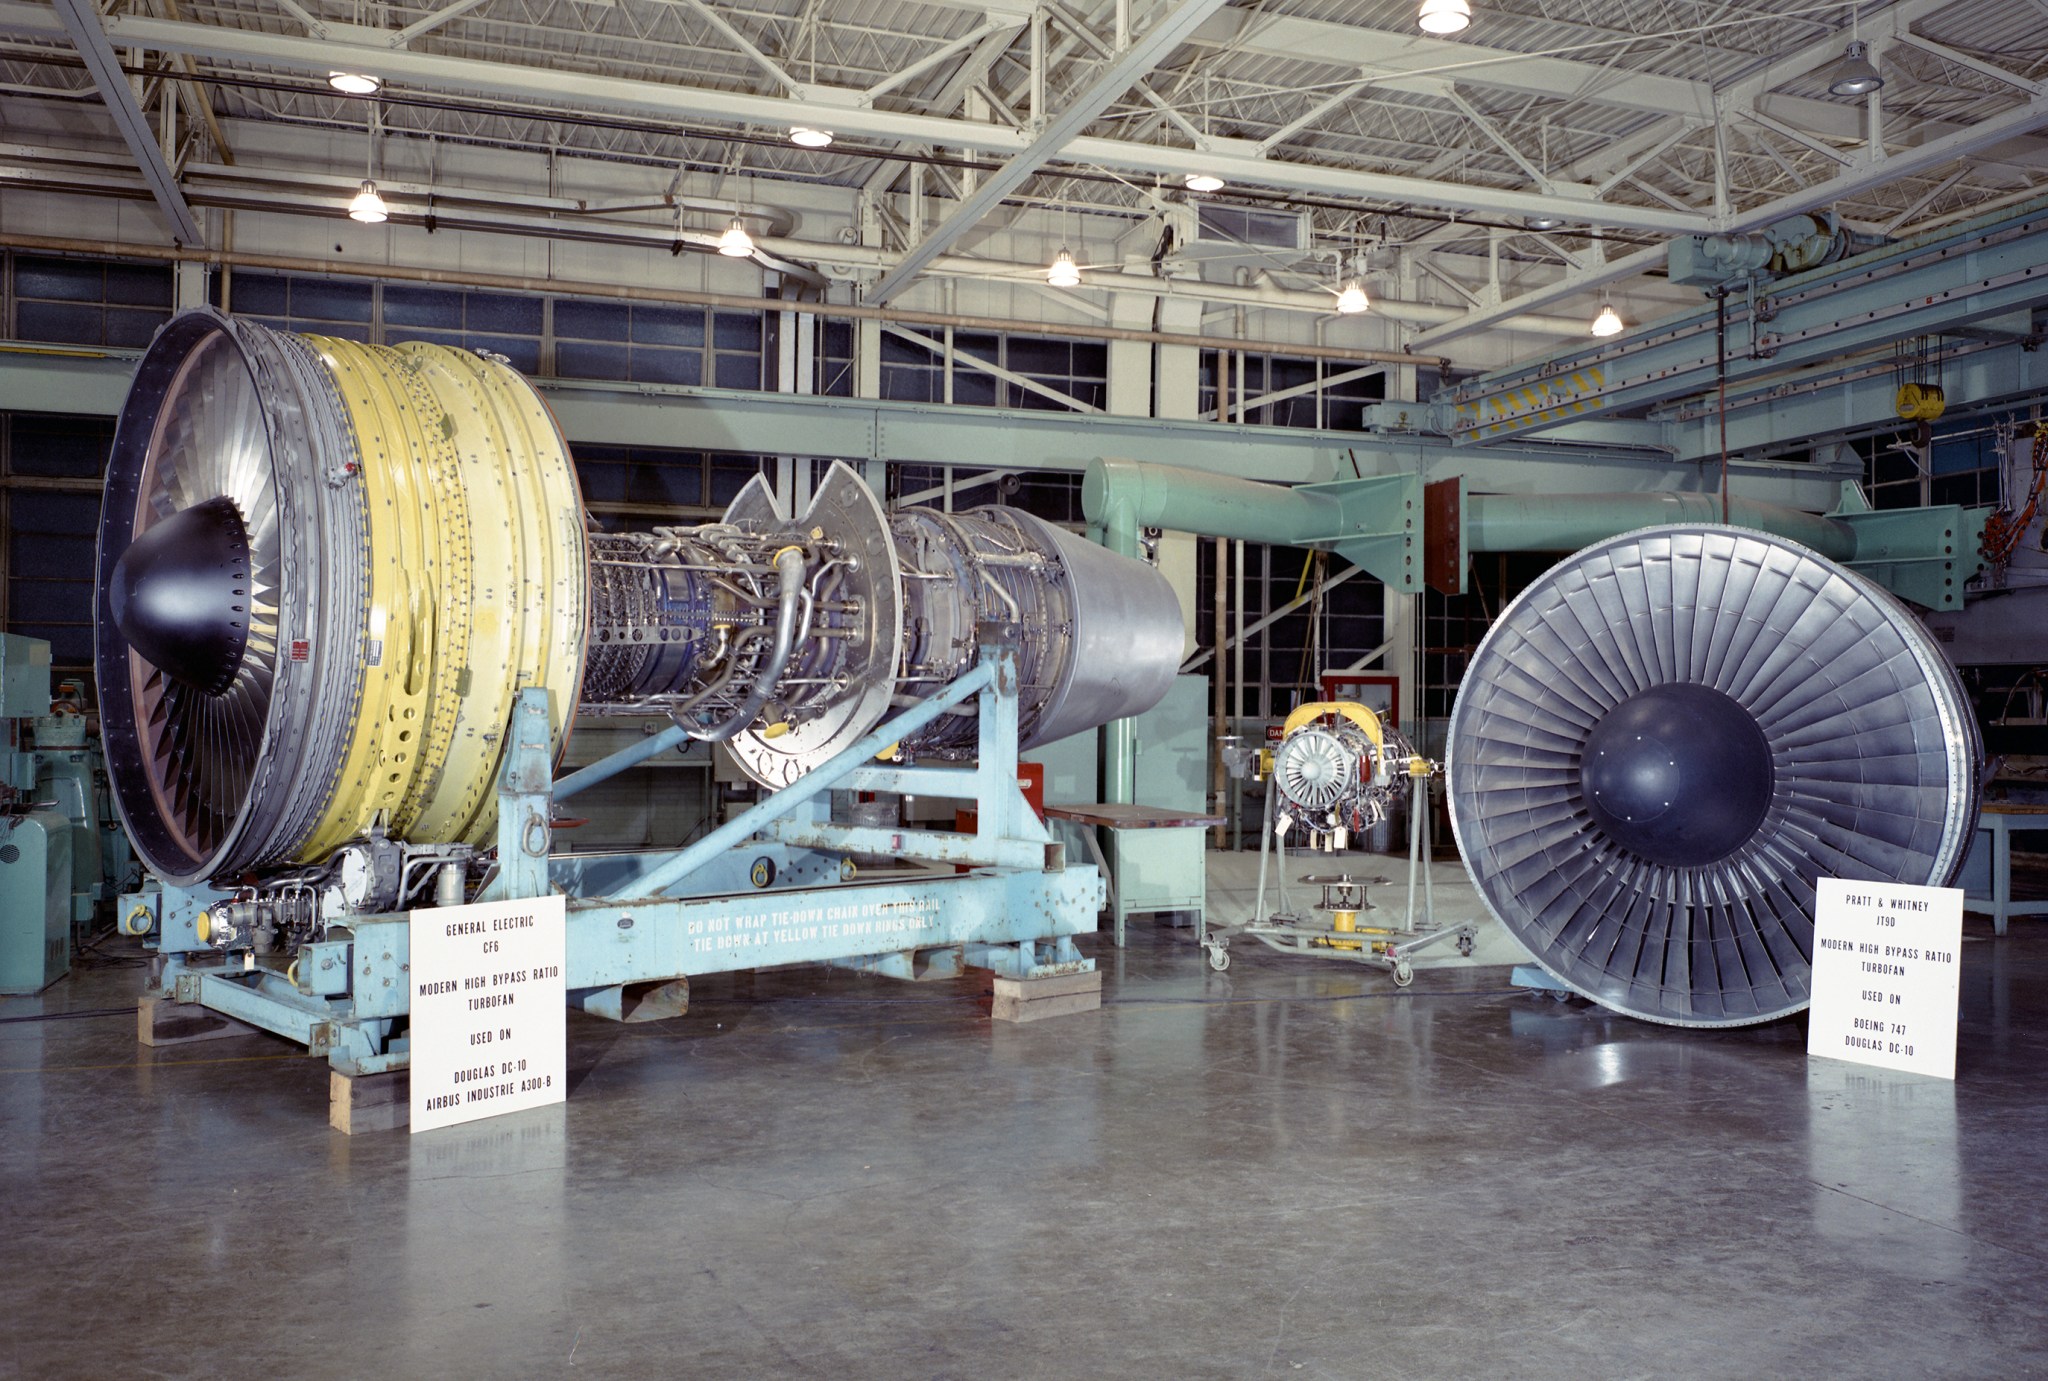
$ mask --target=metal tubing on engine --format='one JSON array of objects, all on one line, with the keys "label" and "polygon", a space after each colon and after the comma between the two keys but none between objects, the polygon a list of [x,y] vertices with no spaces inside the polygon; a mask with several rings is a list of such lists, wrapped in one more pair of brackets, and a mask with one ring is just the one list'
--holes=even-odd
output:
[{"label": "metal tubing on engine", "polygon": [[672,725],[657,734],[616,752],[556,780],[551,787],[553,799],[558,801],[605,781],[682,743],[689,737],[681,726]]},{"label": "metal tubing on engine", "polygon": [[779,594],[778,613],[773,650],[760,668],[744,701],[728,719],[714,726],[687,731],[692,739],[724,742],[748,726],[771,697],[794,648],[798,610],[802,597],[806,564],[801,548],[784,547],[774,558]]},{"label": "metal tubing on engine", "polygon": [[[821,766],[714,831],[623,888],[641,896],[657,896],[710,859],[758,831],[762,826],[827,790],[883,752],[994,681],[999,664],[989,653],[979,665],[925,701],[883,724]],[[1014,694],[1014,660],[1008,669]]]}]

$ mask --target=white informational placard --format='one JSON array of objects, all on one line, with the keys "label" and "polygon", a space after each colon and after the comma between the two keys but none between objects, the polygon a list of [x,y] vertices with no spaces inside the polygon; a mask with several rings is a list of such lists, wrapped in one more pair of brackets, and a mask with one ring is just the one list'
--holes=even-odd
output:
[{"label": "white informational placard", "polygon": [[1822,878],[1818,880],[1808,1054],[1953,1080],[1955,1067],[1963,890]]},{"label": "white informational placard", "polygon": [[410,915],[411,1046],[410,1063],[410,1128],[414,1133],[563,1101],[566,1069],[565,904],[561,896],[418,910]]}]

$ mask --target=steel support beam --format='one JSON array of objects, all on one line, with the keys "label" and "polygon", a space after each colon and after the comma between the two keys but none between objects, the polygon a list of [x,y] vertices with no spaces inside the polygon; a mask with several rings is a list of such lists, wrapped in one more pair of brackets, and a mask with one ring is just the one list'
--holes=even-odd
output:
[{"label": "steel support beam", "polygon": [[[1889,355],[1873,357],[1847,375],[1832,370],[1823,378],[1772,382],[1731,394],[1728,422],[1728,444],[1731,454],[1779,453],[1815,440],[1895,431],[1904,426],[1895,412],[1896,368]],[[2027,350],[2021,343],[1985,344],[1944,356],[1941,372],[1951,418],[1989,410],[2017,409],[2048,404],[2048,353]],[[1706,394],[1667,411],[1663,424],[1680,461],[1705,461],[1720,455],[1720,424],[1714,397]]]},{"label": "steel support beam", "polygon": [[142,352],[99,351],[9,342],[0,344],[0,406],[12,411],[97,416],[118,415]]},{"label": "steel support beam", "polygon": [[55,11],[86,66],[126,146],[139,165],[155,201],[166,220],[173,240],[183,245],[204,246],[204,236],[196,216],[179,187],[176,174],[169,165],[124,73],[119,59],[105,33],[92,0],[53,0]]},{"label": "steel support beam", "polygon": [[1568,272],[1549,285],[1522,294],[1492,307],[1476,310],[1450,322],[1420,332],[1410,341],[1410,348],[1420,351],[1432,350],[1444,342],[1505,323],[1514,318],[1538,312],[1568,298],[1579,296],[1665,265],[1667,250],[1661,245],[1642,249],[1594,267]]},{"label": "steel support beam", "polygon": [[1025,180],[1056,155],[1115,100],[1174,51],[1225,0],[1179,0],[1175,7],[1099,72],[1058,114],[1047,120],[1028,145],[1000,169],[984,177],[977,188],[960,202],[953,215],[910,249],[864,296],[869,303],[881,305],[908,286],[934,258],[944,253]]},{"label": "steel support beam", "polygon": [[[1694,466],[1675,464],[1663,446],[1668,434],[1651,422],[1584,432],[1568,443],[1456,448],[1442,438],[1398,432],[1359,432],[864,400],[761,392],[535,379],[571,443],[698,449],[756,455],[793,455],[982,469],[1083,471],[1098,456],[1115,455],[1217,475],[1253,475],[1288,483],[1314,483],[1376,474],[1469,475],[1493,487],[1576,490],[1590,488],[1653,491],[1682,489],[1697,482]],[[137,357],[0,345],[0,396],[12,410],[117,415]],[[1799,463],[1737,461],[1735,471],[1751,496],[1800,507],[1827,507],[1846,471]],[[1391,427],[1407,404],[1381,410]]]},{"label": "steel support beam", "polygon": [[[2006,213],[1985,217],[1761,287],[1754,302],[1730,298],[1726,347],[1728,378],[1734,386],[1918,336],[1946,333],[1986,318],[2048,305],[2048,196]],[[1462,444],[1489,443],[1545,431],[1561,425],[1703,393],[1715,384],[1719,351],[1715,310],[1708,308],[1657,323],[1586,350],[1571,351],[1465,382],[1437,396],[1434,419]]]},{"label": "steel support beam", "polygon": [[[687,86],[394,49],[338,38],[321,39],[125,14],[108,17],[104,32],[113,43],[142,49],[261,63],[323,76],[341,66],[433,89],[457,89],[539,103],[634,113],[675,120],[763,125],[822,124],[838,133],[1013,156],[1032,146],[1033,135],[999,124]],[[1480,210],[1518,216],[1562,214],[1594,225],[1676,234],[1710,233],[1719,228],[1709,216],[1448,183],[1420,177],[1266,159],[1246,154],[1154,145],[1078,135],[1061,150],[1061,160],[1173,176],[1205,171],[1246,184],[1468,212]],[[27,34],[59,31],[43,6],[0,0],[0,29]]]}]

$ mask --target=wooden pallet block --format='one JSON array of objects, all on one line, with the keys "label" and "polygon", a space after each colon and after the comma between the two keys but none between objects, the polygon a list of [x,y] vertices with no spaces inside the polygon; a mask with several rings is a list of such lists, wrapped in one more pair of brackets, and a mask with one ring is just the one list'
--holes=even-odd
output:
[{"label": "wooden pallet block", "polygon": [[260,1029],[195,1003],[178,1003],[168,994],[145,994],[138,1002],[138,1040],[145,1046],[161,1048],[200,1041],[254,1034]]},{"label": "wooden pallet block", "polygon": [[330,1127],[347,1135],[403,1129],[409,1125],[410,1113],[409,1071],[400,1071],[354,1076],[335,1071],[330,1071]]},{"label": "wooden pallet block", "polygon": [[1086,972],[1023,980],[997,976],[992,981],[991,1019],[998,1021],[1023,1023],[1099,1009],[1101,1002],[1101,971],[1091,970]]}]

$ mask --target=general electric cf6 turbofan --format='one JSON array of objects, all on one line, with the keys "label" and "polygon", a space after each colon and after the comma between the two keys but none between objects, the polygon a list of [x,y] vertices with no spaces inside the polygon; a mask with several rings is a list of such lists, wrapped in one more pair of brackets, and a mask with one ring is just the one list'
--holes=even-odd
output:
[{"label": "general electric cf6 turbofan", "polygon": [[[97,668],[110,771],[122,817],[157,886],[127,906],[128,929],[155,934],[167,991],[306,1041],[357,1071],[404,1062],[404,911],[417,906],[568,890],[570,987],[592,1010],[622,1011],[626,991],[720,969],[819,959],[923,976],[977,964],[1025,977],[1088,969],[1070,937],[1093,928],[1102,881],[1064,858],[1016,792],[1015,752],[1149,709],[1171,684],[1183,641],[1176,597],[1159,573],[1013,509],[889,514],[849,468],[835,464],[802,515],[787,514],[757,478],[713,525],[611,534],[589,532],[568,454],[540,396],[502,362],[435,345],[380,347],[284,333],[201,310],[167,325],[142,361],[116,436],[100,535]],[[679,854],[549,858],[552,803],[686,740],[714,740],[773,795],[747,816]],[[862,887],[865,912],[890,919],[851,938],[774,941],[707,951],[674,942],[705,905],[723,908],[722,934],[762,929],[797,906],[787,890],[847,887],[854,852],[977,867]],[[830,784],[975,799],[982,823],[974,835],[834,826],[822,793]],[[557,782],[550,771],[576,712],[668,715],[671,729]]]}]

